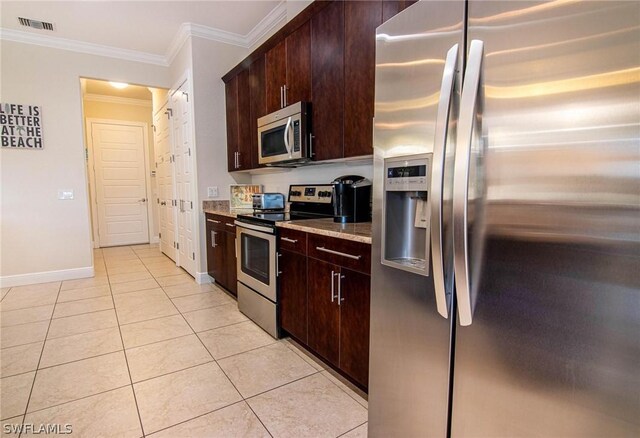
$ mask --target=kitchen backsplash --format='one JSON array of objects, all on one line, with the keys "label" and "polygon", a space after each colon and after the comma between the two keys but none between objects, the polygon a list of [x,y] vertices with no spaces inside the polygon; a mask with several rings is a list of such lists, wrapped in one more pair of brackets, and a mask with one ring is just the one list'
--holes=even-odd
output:
[{"label": "kitchen backsplash", "polygon": [[224,210],[228,210],[229,208],[229,200],[203,200],[203,204],[202,207],[203,209]]},{"label": "kitchen backsplash", "polygon": [[257,175],[252,175],[252,184],[262,184],[264,192],[278,192],[287,195],[290,184],[323,184],[332,182],[335,178],[345,175],[360,175],[372,180],[373,176],[373,164],[355,164],[351,165],[343,164],[324,164],[322,165],[315,165],[296,168],[289,171],[276,173]]}]

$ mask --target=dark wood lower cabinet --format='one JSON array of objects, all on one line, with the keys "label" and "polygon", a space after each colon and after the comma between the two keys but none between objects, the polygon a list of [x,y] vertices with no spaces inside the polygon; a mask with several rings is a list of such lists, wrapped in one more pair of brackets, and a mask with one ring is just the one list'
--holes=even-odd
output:
[{"label": "dark wood lower cabinet", "polygon": [[308,271],[308,316],[309,320],[308,337],[308,346],[326,360],[339,368],[339,341],[340,317],[333,275],[339,271],[339,267],[329,263],[310,258],[307,263]]},{"label": "dark wood lower cabinet", "polygon": [[237,296],[237,275],[236,270],[235,233],[228,230],[225,224],[229,222],[229,218],[208,214],[206,215],[207,263],[207,273],[215,280],[216,284],[221,286],[227,290],[235,296]]},{"label": "dark wood lower cabinet", "polygon": [[307,313],[307,258],[297,253],[281,249],[280,254],[279,266],[280,274],[280,296],[279,298],[281,327],[298,340],[304,343],[308,343],[307,328],[308,330]]},{"label": "dark wood lower cabinet", "polygon": [[340,339],[340,368],[349,375],[361,385],[367,388],[368,382],[369,338],[370,314],[370,276],[346,269],[341,267]]},{"label": "dark wood lower cabinet", "polygon": [[308,346],[315,352],[344,373],[363,388],[368,387],[369,352],[370,286],[370,276],[334,264],[309,257],[307,262],[308,274]]},{"label": "dark wood lower cabinet", "polygon": [[226,255],[225,247],[226,245],[224,241],[225,233],[221,231],[217,231],[212,227],[207,227],[207,254],[208,274],[215,279],[216,283],[225,284],[227,283],[227,272],[224,259]]}]

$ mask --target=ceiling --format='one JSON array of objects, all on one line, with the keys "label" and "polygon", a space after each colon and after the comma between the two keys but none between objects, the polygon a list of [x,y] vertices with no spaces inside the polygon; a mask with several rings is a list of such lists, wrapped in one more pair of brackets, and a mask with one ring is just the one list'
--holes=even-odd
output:
[{"label": "ceiling", "polygon": [[152,97],[150,90],[146,87],[141,86],[131,85],[123,89],[118,89],[110,85],[109,82],[100,80],[86,79],[85,92],[86,94],[95,95],[105,95],[118,97],[151,101]]},{"label": "ceiling", "polygon": [[[155,55],[165,55],[178,32],[182,23],[192,23],[211,28],[245,36],[281,2],[269,0],[253,1],[102,1],[10,1],[1,0],[0,5],[0,24],[2,28],[56,37],[142,52]],[[32,29],[18,24],[18,17],[22,17],[55,23],[55,32]]]}]

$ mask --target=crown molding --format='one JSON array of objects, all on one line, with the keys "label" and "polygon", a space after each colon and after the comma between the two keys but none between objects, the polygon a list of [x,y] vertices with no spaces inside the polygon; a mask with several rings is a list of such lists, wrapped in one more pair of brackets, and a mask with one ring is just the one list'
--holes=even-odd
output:
[{"label": "crown molding", "polygon": [[252,29],[245,35],[230,32],[193,23],[183,23],[172,40],[164,56],[160,55],[102,45],[12,29],[0,28],[0,40],[4,40],[53,48],[131,61],[164,66],[169,66],[189,38],[195,37],[237,46],[249,49],[285,19],[287,14],[286,2],[283,0],[273,9]]},{"label": "crown molding", "polygon": [[169,46],[166,55],[166,60],[167,64],[171,64],[178,53],[189,38],[194,37],[225,43],[249,49],[270,31],[285,19],[287,14],[286,1],[282,1],[273,9],[248,33],[244,35],[192,23],[183,23]]},{"label": "crown molding", "polygon": [[130,105],[140,106],[147,107],[152,107],[152,102],[153,101],[149,100],[130,98],[115,96],[95,94],[85,94],[83,98],[88,101],[117,104]]},{"label": "crown molding", "polygon": [[164,66],[168,66],[165,56],[125,49],[57,37],[10,29],[0,28],[0,40],[11,41],[21,43],[53,48],[70,51],[119,59],[130,61],[139,62]]},{"label": "crown molding", "polygon": [[249,48],[253,46],[262,38],[266,35],[281,22],[287,18],[287,12],[286,1],[283,0],[248,33],[245,37],[246,43],[246,47]]}]

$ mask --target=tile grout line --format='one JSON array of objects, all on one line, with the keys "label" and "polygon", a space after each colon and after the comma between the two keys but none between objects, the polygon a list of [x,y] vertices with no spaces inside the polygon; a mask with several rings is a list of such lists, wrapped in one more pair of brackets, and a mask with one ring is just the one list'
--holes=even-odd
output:
[{"label": "tile grout line", "polygon": [[[62,286],[62,280],[60,283],[52,311],[51,316],[47,330],[44,337],[42,347],[34,375],[32,383],[27,402],[24,409],[23,418],[23,424],[26,419],[27,414],[31,400],[37,377],[40,365],[43,355],[46,344],[47,337],[53,318],[53,314],[55,313],[55,309],[57,302]],[[22,428],[18,437],[19,438],[22,436]]]},{"label": "tile grout line", "polygon": [[[197,338],[205,350],[209,354],[213,361],[218,367],[230,383],[234,388],[243,401],[262,425],[269,435],[273,438],[273,435],[257,414],[249,404],[243,395],[238,389],[235,384],[220,365],[216,359],[211,353],[206,346],[196,331],[178,308],[174,305],[179,313],[194,333]],[[164,289],[164,286],[161,285],[161,288],[169,300],[173,303],[173,302]],[[190,421],[198,417],[195,417],[184,421]],[[231,404],[224,407],[232,406],[234,403]],[[169,427],[176,426],[173,425]]]},{"label": "tile grout line", "polygon": [[[328,370],[321,365],[322,370],[318,370],[288,344],[285,346],[314,370],[314,372],[305,376],[299,378],[259,393],[258,393],[246,398],[244,396],[238,389],[234,383],[221,366],[216,358],[210,352],[198,334],[174,303],[174,305],[179,313],[187,323],[205,349],[213,359],[213,360],[236,390],[246,404],[263,426],[269,435],[273,437],[273,435],[258,415],[253,409],[247,400],[277,389],[306,378],[319,374],[331,383],[360,406],[367,410],[369,409],[366,408],[346,391],[330,379],[322,375],[322,372]],[[220,360],[246,353],[247,351],[252,351],[279,343],[281,343],[277,339],[275,342],[264,346],[258,347],[239,353],[222,358]],[[159,285],[169,300],[172,300],[164,289],[165,286]],[[202,332],[219,329],[223,327],[217,327],[212,329],[202,331]],[[196,417],[183,421],[186,422],[199,417]],[[243,323],[248,321],[243,321],[232,325]],[[172,374],[170,372],[164,375]],[[204,309],[196,309],[200,311]],[[166,428],[176,426],[173,425]],[[157,281],[156,277],[153,278]],[[349,431],[344,432],[348,433]]]},{"label": "tile grout line", "polygon": [[[114,295],[112,290],[108,272],[108,268],[105,262],[105,271],[107,275],[107,279],[109,283],[109,287],[111,292],[111,297],[119,333],[126,365],[129,377],[131,390],[134,398],[134,402],[142,434],[142,438],[146,436],[140,412],[131,374],[124,342],[118,316],[117,308],[116,308]],[[130,246],[126,247],[131,249]],[[132,250],[134,253],[136,252]]]},{"label": "tile grout line", "polygon": [[337,437],[335,438],[339,438],[342,437],[360,427],[368,423],[368,420],[351,429],[345,432]]}]

